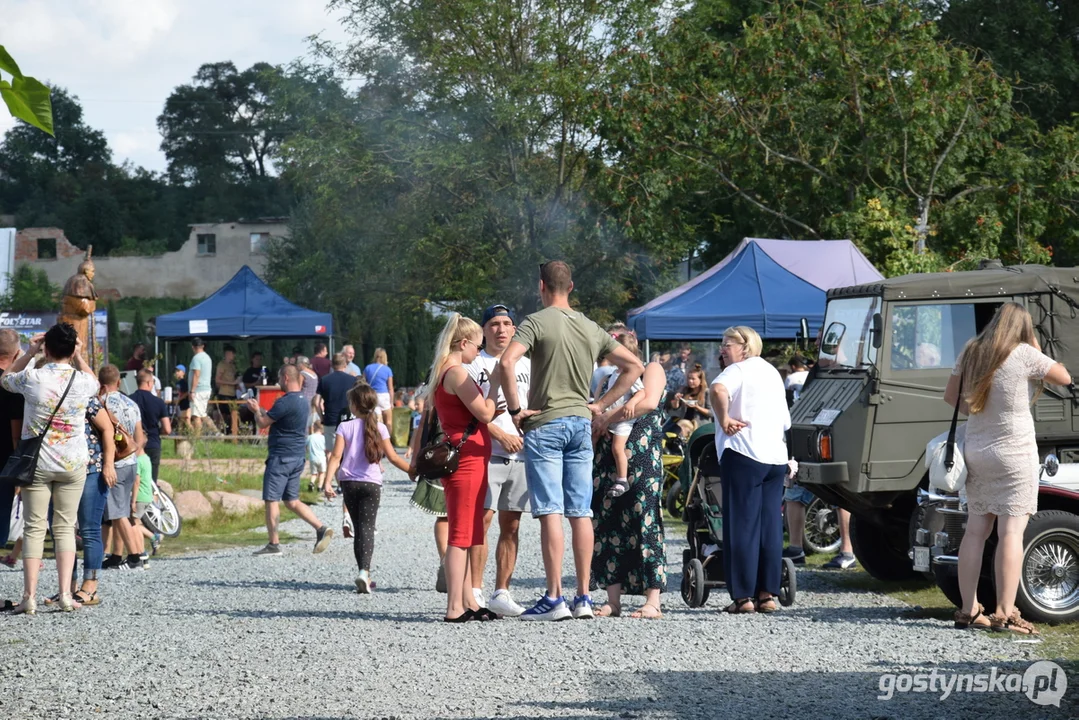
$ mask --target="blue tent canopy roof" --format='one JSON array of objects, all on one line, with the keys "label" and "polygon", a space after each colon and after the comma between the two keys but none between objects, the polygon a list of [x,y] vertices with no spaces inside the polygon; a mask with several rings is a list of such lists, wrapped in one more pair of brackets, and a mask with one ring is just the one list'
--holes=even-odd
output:
[{"label": "blue tent canopy roof", "polygon": [[644,340],[700,340],[719,339],[726,328],[736,325],[750,325],[765,339],[788,339],[796,337],[803,316],[812,327],[818,327],[823,323],[827,289],[878,281],[883,277],[849,240],[800,241],[747,238],[722,261],[691,281],[630,312],[627,323]]},{"label": "blue tent canopy roof", "polygon": [[309,310],[287,301],[263,282],[246,264],[220,289],[201,303],[189,309],[157,317],[156,329],[158,338],[199,337],[310,337],[333,336],[332,315]]}]

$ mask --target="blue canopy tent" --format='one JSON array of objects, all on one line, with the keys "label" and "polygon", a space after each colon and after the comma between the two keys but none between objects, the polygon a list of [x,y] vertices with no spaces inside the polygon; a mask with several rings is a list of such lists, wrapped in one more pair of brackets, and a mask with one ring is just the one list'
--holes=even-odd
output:
[{"label": "blue canopy tent", "polygon": [[718,340],[726,328],[736,325],[749,325],[765,339],[792,339],[797,336],[801,319],[806,317],[811,328],[823,324],[827,289],[867,283],[882,279],[881,275],[849,240],[800,241],[746,238],[722,261],[701,275],[628,314],[628,324],[643,340]]},{"label": "blue canopy tent", "polygon": [[237,338],[247,339],[273,337],[308,338],[328,338],[331,355],[333,351],[333,319],[331,314],[308,310],[286,300],[264,283],[246,264],[220,289],[204,301],[189,309],[156,318],[155,356],[157,351],[157,341],[199,337],[206,339]]}]

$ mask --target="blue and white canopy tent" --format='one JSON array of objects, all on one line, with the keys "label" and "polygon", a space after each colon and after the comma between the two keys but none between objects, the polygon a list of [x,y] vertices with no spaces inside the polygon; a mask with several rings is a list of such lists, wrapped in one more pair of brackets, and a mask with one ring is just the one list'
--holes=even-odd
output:
[{"label": "blue and white canopy tent", "polygon": [[797,336],[802,318],[806,318],[811,328],[823,324],[827,289],[875,282],[883,277],[850,240],[802,241],[746,238],[722,261],[692,280],[629,312],[628,325],[644,340],[718,341],[727,327],[745,325],[754,328],[766,340],[792,339]]}]

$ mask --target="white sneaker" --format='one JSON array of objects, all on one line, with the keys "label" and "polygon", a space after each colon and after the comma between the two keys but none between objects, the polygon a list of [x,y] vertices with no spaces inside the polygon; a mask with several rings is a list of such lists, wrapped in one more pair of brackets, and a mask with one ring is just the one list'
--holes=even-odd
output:
[{"label": "white sneaker", "polygon": [[491,599],[489,609],[499,615],[506,617],[519,617],[526,609],[515,602],[508,590],[498,589]]},{"label": "white sneaker", "polygon": [[479,607],[483,608],[487,607],[487,602],[483,595],[483,592],[481,588],[473,588],[472,590],[474,598]]},{"label": "white sneaker", "polygon": [[574,619],[591,619],[594,617],[593,608],[593,603],[589,595],[583,595],[575,598],[572,603],[572,615]]}]

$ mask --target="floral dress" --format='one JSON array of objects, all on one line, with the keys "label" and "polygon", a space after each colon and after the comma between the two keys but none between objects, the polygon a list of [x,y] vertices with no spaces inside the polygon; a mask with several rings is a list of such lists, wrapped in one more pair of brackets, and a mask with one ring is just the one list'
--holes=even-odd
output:
[{"label": "floral dress", "polygon": [[92,421],[103,407],[99,397],[95,396],[88,401],[86,412],[86,439],[89,455],[87,474],[99,473],[103,471],[103,450],[98,432]]},{"label": "floral dress", "polygon": [[605,435],[597,445],[594,464],[593,521],[595,536],[595,547],[592,563],[593,578],[599,587],[621,584],[623,594],[642,595],[648,589],[658,588],[665,592],[667,580],[661,496],[663,483],[662,452],[662,410],[658,409],[637,419],[626,444],[629,455],[628,478],[631,488],[618,498],[605,496],[617,475],[609,436]]}]

